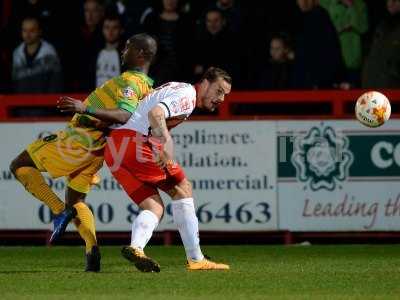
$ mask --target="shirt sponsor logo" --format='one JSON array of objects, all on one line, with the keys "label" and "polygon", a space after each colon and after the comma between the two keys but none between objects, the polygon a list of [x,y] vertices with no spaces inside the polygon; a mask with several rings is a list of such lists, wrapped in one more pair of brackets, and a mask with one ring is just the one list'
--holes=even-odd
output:
[{"label": "shirt sponsor logo", "polygon": [[179,113],[180,111],[180,107],[177,101],[173,100],[171,103],[171,111],[175,114]]}]

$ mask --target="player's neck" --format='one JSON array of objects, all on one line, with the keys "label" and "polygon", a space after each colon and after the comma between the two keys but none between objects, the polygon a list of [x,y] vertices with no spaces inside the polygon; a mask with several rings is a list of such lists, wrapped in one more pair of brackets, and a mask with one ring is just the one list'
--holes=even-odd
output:
[{"label": "player's neck", "polygon": [[149,70],[149,66],[142,66],[140,67],[136,66],[134,67],[129,67],[128,70],[129,71],[142,72],[140,73],[148,74]]},{"label": "player's neck", "polygon": [[198,108],[202,108],[203,106],[202,100],[201,100],[202,95],[200,83],[196,83],[195,85],[194,83],[194,87],[196,92],[196,107]]}]

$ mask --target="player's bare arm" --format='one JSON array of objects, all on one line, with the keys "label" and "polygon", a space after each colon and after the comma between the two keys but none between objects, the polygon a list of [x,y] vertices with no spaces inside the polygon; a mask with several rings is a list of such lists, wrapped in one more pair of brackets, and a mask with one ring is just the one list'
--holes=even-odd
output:
[{"label": "player's bare arm", "polygon": [[87,114],[92,116],[102,121],[110,123],[120,123],[124,124],[130,119],[131,113],[123,109],[116,108],[116,109],[89,108],[80,100],[72,98],[73,97],[64,96],[59,99],[57,105],[58,109],[62,112],[70,112],[74,113]]},{"label": "player's bare arm", "polygon": [[157,160],[157,164],[162,168],[166,168],[169,165],[173,163],[173,140],[171,136],[167,127],[164,110],[161,107],[157,106],[152,109],[148,113],[151,130],[153,136],[159,139],[163,145],[163,150],[160,154]]}]

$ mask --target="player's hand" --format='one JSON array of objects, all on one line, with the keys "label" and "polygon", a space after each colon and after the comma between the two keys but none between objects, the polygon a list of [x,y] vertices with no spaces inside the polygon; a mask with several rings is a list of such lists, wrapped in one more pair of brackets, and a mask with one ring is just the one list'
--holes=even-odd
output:
[{"label": "player's hand", "polygon": [[164,152],[160,152],[156,157],[156,161],[155,161],[158,166],[162,169],[167,169],[175,164],[175,162],[171,159],[166,156]]},{"label": "player's hand", "polygon": [[172,138],[167,139],[169,140],[163,140],[162,145],[162,150],[157,153],[156,156],[156,163],[159,167],[163,169],[167,169],[171,166],[174,165],[173,152],[173,142]]},{"label": "player's hand", "polygon": [[81,101],[67,96],[62,96],[57,103],[57,108],[62,112],[66,112],[81,113],[81,114],[85,113],[86,109],[86,105]]}]

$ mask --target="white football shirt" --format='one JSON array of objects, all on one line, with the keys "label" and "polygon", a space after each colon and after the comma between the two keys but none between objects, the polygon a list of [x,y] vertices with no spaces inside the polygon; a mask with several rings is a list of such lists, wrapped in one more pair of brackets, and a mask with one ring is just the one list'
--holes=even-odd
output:
[{"label": "white football shirt", "polygon": [[171,119],[181,119],[182,121],[190,116],[196,105],[196,90],[191,84],[179,82],[170,82],[161,86],[145,97],[139,104],[135,111],[127,122],[124,124],[115,128],[116,129],[127,129],[137,131],[144,135],[148,135],[150,126],[148,115],[151,109],[157,106],[161,107],[164,111],[166,120]]}]

